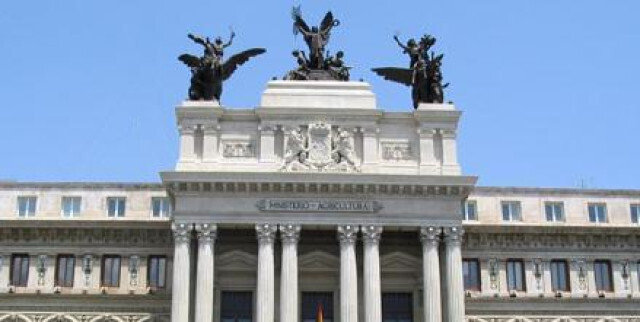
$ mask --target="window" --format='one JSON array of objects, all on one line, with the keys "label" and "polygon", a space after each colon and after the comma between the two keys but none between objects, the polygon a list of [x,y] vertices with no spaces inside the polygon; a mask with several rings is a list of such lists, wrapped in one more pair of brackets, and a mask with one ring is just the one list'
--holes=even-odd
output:
[{"label": "window", "polygon": [[102,277],[101,281],[102,286],[107,287],[119,287],[120,277],[120,269],[121,257],[116,255],[104,255],[102,263]]},{"label": "window", "polygon": [[56,286],[65,287],[73,287],[74,274],[75,264],[75,257],[72,255],[60,255],[57,257],[56,274],[56,278],[55,282]]},{"label": "window", "polygon": [[466,290],[477,291],[481,290],[479,261],[476,259],[463,259],[463,271],[464,289]]},{"label": "window", "polygon": [[546,220],[549,222],[562,222],[565,220],[564,215],[564,210],[563,203],[561,202],[548,202],[546,203],[545,204],[545,208]]},{"label": "window", "polygon": [[506,202],[502,202],[502,212],[503,220],[506,221],[521,221],[521,209],[520,202],[516,201],[508,201]]},{"label": "window", "polygon": [[81,197],[63,197],[62,200],[62,213],[63,217],[70,218],[71,218],[79,214],[81,209]]},{"label": "window", "polygon": [[221,299],[220,322],[251,322],[252,320],[253,303],[252,292],[238,292],[222,291]]},{"label": "window", "polygon": [[302,322],[315,322],[319,320],[322,315],[322,321],[327,322],[333,322],[334,317],[333,310],[333,292],[303,292],[301,304],[302,304]]},{"label": "window", "polygon": [[18,287],[26,287],[28,282],[29,266],[29,254],[13,254],[11,260],[10,285]]},{"label": "window", "polygon": [[564,260],[552,260],[550,263],[551,276],[552,284],[552,291],[560,291],[567,292],[570,290],[569,285],[569,278],[567,266],[567,262]]},{"label": "window", "polygon": [[522,260],[507,260],[507,285],[509,291],[520,291],[524,292],[526,289],[525,283],[525,279],[524,264]]},{"label": "window", "polygon": [[640,204],[632,204],[630,208],[631,212],[631,219],[632,223],[640,223]]},{"label": "window", "polygon": [[148,264],[148,281],[149,287],[158,289],[165,288],[166,276],[166,256],[150,256]]},{"label": "window", "polygon": [[382,293],[382,322],[413,322],[413,297],[411,293]]},{"label": "window", "polygon": [[107,197],[108,211],[108,217],[125,217],[126,198],[122,197],[109,197],[108,199]]},{"label": "window", "polygon": [[31,217],[35,216],[36,211],[37,197],[33,196],[21,196],[19,197],[18,198],[18,213],[19,217]]},{"label": "window", "polygon": [[152,216],[155,218],[161,218],[170,217],[171,213],[171,207],[170,203],[169,198],[163,197],[153,197],[152,200]]},{"label": "window", "polygon": [[464,204],[463,208],[464,220],[473,221],[477,220],[477,205],[476,201],[466,201]]},{"label": "window", "polygon": [[605,260],[595,260],[594,263],[594,268],[596,287],[597,291],[613,292],[613,288],[611,274],[611,266],[609,261]]},{"label": "window", "polygon": [[589,204],[588,207],[589,218],[590,222],[595,223],[607,223],[606,206],[605,204]]}]

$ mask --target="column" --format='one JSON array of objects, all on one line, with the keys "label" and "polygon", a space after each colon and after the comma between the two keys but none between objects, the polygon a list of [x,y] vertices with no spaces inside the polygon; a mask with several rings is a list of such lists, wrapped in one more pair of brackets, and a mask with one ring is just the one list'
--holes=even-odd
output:
[{"label": "column", "polygon": [[365,317],[364,321],[371,322],[382,322],[381,282],[380,273],[379,242],[383,228],[379,226],[370,225],[362,227],[364,248],[364,290],[365,312]]},{"label": "column", "polygon": [[257,224],[256,231],[258,242],[258,261],[257,284],[256,322],[274,322],[275,289],[274,288],[274,240],[277,229],[277,225],[267,224]]},{"label": "column", "polygon": [[214,244],[217,234],[217,226],[213,224],[196,224],[195,229],[197,233],[198,241],[198,248],[196,288],[195,320],[201,322],[211,322],[213,319],[214,281]]},{"label": "column", "polygon": [[462,266],[461,247],[463,231],[461,227],[447,227],[444,229],[445,241],[445,253],[447,293],[446,299],[447,315],[449,321],[464,321],[465,317],[465,310],[463,276]]},{"label": "column", "polygon": [[195,146],[195,135],[196,125],[184,124],[179,125],[180,141],[180,162],[191,162],[195,161],[196,157]]},{"label": "column", "polygon": [[192,224],[173,224],[172,228],[174,236],[174,241],[175,245],[174,252],[174,259],[172,300],[171,319],[172,322],[189,322],[189,304],[190,282],[190,245]]},{"label": "column", "polygon": [[346,225],[342,226],[338,226],[338,237],[340,244],[340,322],[358,322],[358,290],[357,271],[355,249],[355,244],[359,227],[354,225]]},{"label": "column", "polygon": [[420,238],[422,243],[423,267],[423,294],[424,322],[441,322],[442,318],[441,307],[442,307],[441,294],[440,274],[439,245],[442,230],[438,227],[423,227],[420,231]]},{"label": "column", "polygon": [[285,322],[298,322],[298,266],[297,247],[301,226],[299,225],[288,224],[279,226],[282,243],[282,262],[280,283],[280,321]]}]

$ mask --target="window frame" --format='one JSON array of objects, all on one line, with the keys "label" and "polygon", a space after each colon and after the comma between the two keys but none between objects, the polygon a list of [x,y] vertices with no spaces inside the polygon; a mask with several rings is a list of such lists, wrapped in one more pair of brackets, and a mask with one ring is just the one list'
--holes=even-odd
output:
[{"label": "window frame", "polygon": [[[74,218],[81,214],[82,210],[82,197],[80,196],[62,196],[61,201],[61,216],[64,218]],[[70,214],[65,213],[65,201],[72,201],[71,204],[72,204],[71,209],[72,210]],[[74,208],[75,203],[74,200],[77,200],[77,213],[75,210],[75,206]]]},{"label": "window frame", "polygon": [[[549,263],[551,279],[551,285],[552,291],[557,292],[571,292],[571,284],[569,268],[569,264],[567,260],[563,259],[552,259]],[[556,278],[554,278],[559,271],[553,267],[561,263],[563,265],[564,271],[563,275],[565,287],[563,288],[557,287],[556,282]]]},{"label": "window frame", "polygon": [[[612,267],[610,260],[604,260],[598,259],[600,260],[594,260],[593,265],[595,283],[597,293],[598,292],[614,293],[614,285]],[[597,268],[600,267],[606,267],[607,271],[607,275],[605,276],[605,280],[602,280],[601,270]],[[607,285],[602,285],[603,287],[599,284],[604,284],[605,281]]]},{"label": "window frame", "polygon": [[[507,288],[509,292],[515,291],[516,292],[526,292],[527,290],[526,280],[525,263],[523,259],[507,259],[506,264],[506,268]],[[520,267],[520,277],[521,285],[517,285],[518,281],[517,276],[515,276],[516,272],[510,274],[515,267],[516,262]],[[511,277],[513,274],[515,278],[514,282],[516,285],[514,289],[512,286]],[[513,265],[514,268],[511,268]]]},{"label": "window frame", "polygon": [[[158,219],[167,218],[171,218],[173,209],[169,197],[155,196],[156,197],[151,197],[151,210],[150,212],[151,218]],[[155,215],[155,203],[156,201],[160,201],[160,211],[158,216]],[[166,210],[164,205],[166,200]]]},{"label": "window frame", "polygon": [[[118,255],[107,254],[102,256],[101,261],[101,272],[100,277],[101,287],[115,288],[119,288],[120,286],[122,276],[122,256]],[[114,266],[113,261],[117,259],[117,283],[114,283],[113,279],[114,275]],[[107,268],[107,261],[110,260],[111,264],[108,271]],[[108,276],[109,281],[107,281],[107,272],[111,272]]]},{"label": "window frame", "polygon": [[[506,201],[501,201],[500,205],[501,205],[502,222],[522,222],[523,218],[522,217],[522,206],[520,201],[516,201],[508,200]],[[507,206],[508,212],[508,219],[505,219],[505,206]],[[514,217],[514,210],[517,210],[517,218]],[[514,206],[516,207],[511,207]]]},{"label": "window frame", "polygon": [[[595,202],[593,203],[588,203],[587,207],[587,211],[588,219],[590,223],[601,224],[605,224],[609,222],[607,204],[603,202]],[[591,212],[592,206],[594,210],[600,207],[603,209],[602,214],[595,212],[594,215],[596,220],[594,222],[592,219]],[[604,220],[600,220],[600,215],[604,216]]]},{"label": "window frame", "polygon": [[[9,277],[9,285],[15,287],[28,287],[29,281],[29,272],[31,263],[31,259],[29,254],[23,253],[16,253],[11,255],[11,259]],[[19,259],[19,265],[18,272],[16,272],[16,263],[16,259]],[[19,275],[16,280],[16,273]],[[24,266],[26,262],[26,267]]]},{"label": "window frame", "polygon": [[[124,218],[126,215],[127,198],[122,196],[110,196],[112,197],[107,197],[106,203],[106,207],[107,217],[116,219],[119,218]],[[111,201],[115,201],[116,203],[114,207],[114,213],[115,214],[111,215],[110,210],[111,209],[110,204]],[[122,213],[120,215],[120,209],[122,209]],[[123,206],[121,208],[120,205],[122,202]]]},{"label": "window frame", "polygon": [[[147,262],[147,286],[152,289],[156,290],[165,289],[167,288],[167,256],[163,255],[149,255]],[[158,276],[156,281],[152,280],[153,272],[153,267],[152,263],[154,260],[158,260],[157,266],[158,272],[154,273]],[[164,273],[162,279],[160,276],[160,267],[163,266]],[[160,264],[162,260],[162,265]]]},{"label": "window frame", "polygon": [[[560,201],[547,201],[545,202],[544,203],[544,213],[546,222],[559,223],[565,222],[566,220],[566,216],[565,211],[564,202]],[[558,219],[558,215],[555,210],[557,209],[554,207],[558,207],[560,214],[561,219]],[[551,215],[552,217],[550,221],[550,219],[548,211],[550,208],[552,211]]]},{"label": "window frame", "polygon": [[[478,258],[463,258],[463,286],[465,291],[480,292],[482,291],[481,270],[480,266],[480,262]],[[464,269],[465,264],[472,262],[476,265],[474,271],[475,269],[475,275],[477,278],[472,288],[467,282],[472,280],[471,278],[467,279],[464,274],[465,268]]]},{"label": "window frame", "polygon": [[[55,279],[54,285],[58,287],[72,288],[74,285],[75,273],[76,259],[74,255],[70,254],[59,254],[56,258],[55,275],[54,279]],[[61,260],[64,259],[64,273],[63,281],[60,280],[61,268]],[[71,267],[69,267],[69,258],[71,261]],[[68,275],[70,275],[70,279],[67,279]]]},{"label": "window frame", "polygon": [[[634,224],[640,224],[640,203],[632,203],[630,204],[630,208],[631,222]],[[634,212],[635,209],[635,214]]]},{"label": "window frame", "polygon": [[[463,202],[463,220],[466,221],[477,221],[478,219],[478,214],[477,201],[475,200],[467,200]],[[473,210],[473,218],[469,219],[469,211],[470,205],[474,205],[471,207]]]},{"label": "window frame", "polygon": [[[19,218],[28,218],[35,217],[38,211],[38,196],[36,195],[22,195],[17,197],[16,213]],[[25,206],[25,212],[23,215],[21,212],[21,201],[24,200],[28,201],[33,200],[33,204],[31,208],[31,202],[27,202]],[[31,212],[28,210],[32,209],[33,211]]]}]

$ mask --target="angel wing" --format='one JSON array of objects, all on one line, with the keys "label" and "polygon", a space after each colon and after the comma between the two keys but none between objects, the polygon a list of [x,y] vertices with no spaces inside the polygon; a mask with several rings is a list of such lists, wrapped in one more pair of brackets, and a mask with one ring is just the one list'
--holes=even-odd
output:
[{"label": "angel wing", "polygon": [[331,11],[329,11],[325,16],[322,21],[320,26],[320,30],[323,31],[328,30],[334,26],[334,19],[333,15]]},{"label": "angel wing", "polygon": [[223,80],[227,80],[235,71],[237,67],[243,64],[253,57],[262,54],[266,52],[266,49],[262,48],[254,48],[241,52],[231,57],[223,64],[222,69],[222,73]]},{"label": "angel wing", "polygon": [[193,68],[194,67],[200,67],[201,63],[199,57],[188,54],[183,54],[178,57],[179,60],[189,67]]},{"label": "angel wing", "polygon": [[301,29],[306,32],[310,32],[311,29],[309,27],[300,14],[295,14],[294,17],[294,26],[295,26],[300,29]]},{"label": "angel wing", "polygon": [[386,80],[388,80],[406,85],[407,86],[412,86],[412,78],[413,72],[411,69],[390,67],[386,67],[384,68],[375,68],[371,70],[380,76],[381,76]]}]

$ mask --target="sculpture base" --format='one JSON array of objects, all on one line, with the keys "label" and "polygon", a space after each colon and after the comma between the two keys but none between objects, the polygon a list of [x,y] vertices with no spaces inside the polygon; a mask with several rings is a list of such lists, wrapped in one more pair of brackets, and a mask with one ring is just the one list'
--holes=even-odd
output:
[{"label": "sculpture base", "polygon": [[325,70],[310,70],[308,74],[307,73],[308,80],[317,81],[332,81],[336,80],[335,78],[329,71]]},{"label": "sculpture base", "polygon": [[376,110],[376,98],[369,84],[364,82],[329,81],[308,81],[270,81],[262,97],[260,108],[293,108],[298,109],[311,108],[334,109],[361,109]]}]

